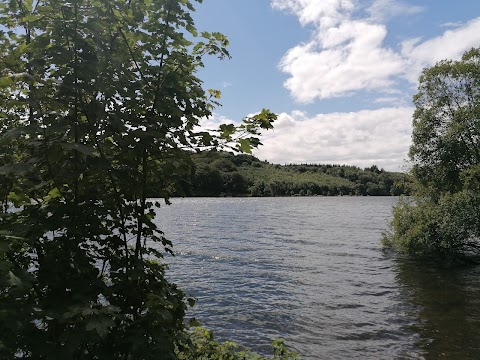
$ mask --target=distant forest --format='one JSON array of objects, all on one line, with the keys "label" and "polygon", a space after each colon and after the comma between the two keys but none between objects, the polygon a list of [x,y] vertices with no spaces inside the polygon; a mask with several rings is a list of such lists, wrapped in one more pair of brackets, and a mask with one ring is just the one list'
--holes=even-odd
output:
[{"label": "distant forest", "polygon": [[192,154],[191,158],[193,162],[189,178],[183,178],[182,187],[174,193],[178,196],[250,196],[259,197],[282,196],[337,196],[341,195],[372,196],[408,195],[410,191],[411,180],[407,174],[395,172],[388,172],[375,166],[362,169],[356,166],[321,164],[304,164],[286,165],[272,164],[247,154],[235,154],[219,151],[211,151]]}]

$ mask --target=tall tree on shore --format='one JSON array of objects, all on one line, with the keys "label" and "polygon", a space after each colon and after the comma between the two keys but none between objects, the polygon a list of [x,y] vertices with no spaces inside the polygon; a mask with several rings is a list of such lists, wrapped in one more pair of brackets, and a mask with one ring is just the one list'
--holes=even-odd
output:
[{"label": "tall tree on shore", "polygon": [[412,171],[416,184],[416,194],[415,203],[404,203],[394,209],[393,232],[385,238],[385,242],[400,250],[418,254],[464,255],[468,253],[480,254],[480,47],[467,51],[459,61],[444,60],[423,72],[419,81],[419,90],[413,99],[416,109],[414,113],[412,143],[409,154],[413,167]]},{"label": "tall tree on shore", "polygon": [[226,37],[218,33],[197,33],[190,14],[194,10],[191,0],[159,1],[74,0],[70,2],[56,0],[18,0],[0,2],[0,99],[0,145],[13,151],[14,156],[1,158],[0,180],[13,182],[2,196],[2,204],[12,203],[16,209],[8,212],[3,208],[0,220],[0,358],[123,359],[174,359],[177,351],[188,342],[184,335],[186,302],[182,291],[164,278],[164,253],[172,252],[171,243],[156,226],[154,208],[161,205],[148,199],[149,188],[154,184],[166,200],[188,168],[188,156],[180,149],[219,145],[234,140],[233,134],[238,130],[243,134],[233,146],[246,151],[259,144],[259,128],[269,129],[276,116],[267,110],[245,119],[241,126],[225,125],[215,135],[195,131],[200,119],[209,116],[218,103],[219,91],[205,91],[196,73],[206,55],[228,57]]}]

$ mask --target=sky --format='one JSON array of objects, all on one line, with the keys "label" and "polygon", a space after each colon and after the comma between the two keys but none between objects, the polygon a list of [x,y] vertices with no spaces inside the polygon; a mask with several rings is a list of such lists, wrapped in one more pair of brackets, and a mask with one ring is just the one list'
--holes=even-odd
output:
[{"label": "sky", "polygon": [[276,164],[297,163],[343,164],[364,167],[375,165],[390,171],[408,171],[408,151],[411,141],[411,126],[413,110],[412,96],[416,93],[418,78],[422,70],[443,59],[459,59],[466,50],[480,46],[480,0],[204,0],[193,16],[199,31],[218,31],[226,35],[230,42],[231,60],[207,59],[199,75],[206,87],[220,90],[222,107],[217,108],[213,116],[205,122],[206,126],[227,122],[237,122],[244,117],[267,108],[279,115],[272,131],[266,132],[262,137],[263,145],[253,154],[259,158]]}]

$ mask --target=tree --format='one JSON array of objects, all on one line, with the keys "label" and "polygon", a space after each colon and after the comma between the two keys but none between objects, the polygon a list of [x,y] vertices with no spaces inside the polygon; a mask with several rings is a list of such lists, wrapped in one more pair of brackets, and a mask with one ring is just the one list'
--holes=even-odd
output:
[{"label": "tree", "polygon": [[444,191],[456,192],[462,188],[461,179],[461,172],[480,163],[480,124],[479,120],[480,108],[479,100],[480,96],[480,49],[472,49],[464,54],[461,61],[441,61],[433,67],[424,71],[420,78],[419,92],[414,97],[415,110],[413,124],[412,144],[409,154],[413,164],[413,173],[420,183],[426,189],[433,187],[433,192]]},{"label": "tree", "polygon": [[196,195],[203,196],[218,196],[223,190],[223,180],[221,172],[216,168],[209,164],[201,164],[196,167],[194,175],[194,191]]},{"label": "tree", "polygon": [[245,119],[241,126],[223,125],[215,135],[195,130],[201,118],[209,116],[218,103],[219,91],[203,91],[201,80],[195,76],[205,55],[228,57],[226,37],[218,33],[197,33],[191,17],[193,6],[189,0],[174,1],[60,0],[17,0],[0,3],[0,63],[0,133],[2,150],[8,148],[8,156],[2,153],[0,173],[2,203],[16,206],[13,212],[2,208],[0,220],[0,357],[83,359],[175,359],[179,350],[189,345],[184,323],[186,300],[182,291],[165,279],[163,254],[172,252],[171,243],[156,226],[154,208],[161,204],[147,198],[153,187],[166,201],[190,167],[184,148],[227,146],[246,151],[259,144],[259,128],[269,129],[276,116],[267,110]]},{"label": "tree", "polygon": [[424,70],[419,80],[419,91],[414,97],[415,111],[413,117],[413,127],[412,144],[409,154],[413,166],[412,171],[415,182],[416,195],[415,202],[402,202],[394,211],[393,232],[385,237],[385,243],[402,251],[419,254],[447,254],[460,255],[468,253],[480,254],[480,53],[480,47],[465,53],[460,61],[445,60],[428,69]]}]

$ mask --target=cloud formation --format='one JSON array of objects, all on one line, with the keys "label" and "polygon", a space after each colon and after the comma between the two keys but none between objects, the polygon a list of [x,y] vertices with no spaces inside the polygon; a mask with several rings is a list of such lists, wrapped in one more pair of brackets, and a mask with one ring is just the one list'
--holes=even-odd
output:
[{"label": "cloud formation", "polygon": [[[388,37],[388,27],[390,19],[397,16],[409,16],[422,12],[424,8],[409,5],[400,0],[270,0],[274,8],[293,13],[298,18],[301,25],[312,29],[312,38],[289,49],[280,61],[279,68],[289,76],[284,85],[299,103],[308,103],[318,100],[347,96],[367,91],[374,92],[364,110],[353,112],[340,112],[312,115],[299,110],[280,114],[273,131],[265,132],[262,138],[263,145],[253,154],[272,163],[316,163],[347,164],[365,167],[376,165],[389,171],[404,171],[408,166],[406,161],[411,139],[411,123],[414,109],[410,101],[412,91],[423,68],[431,66],[441,59],[458,59],[466,50],[479,45],[480,17],[464,23],[450,23],[439,26],[440,35],[432,38],[411,38],[395,43]],[[215,114],[204,126],[211,128],[218,124],[232,121]]]},{"label": "cloud formation", "polygon": [[370,7],[367,10],[370,16],[370,20],[381,22],[393,17],[404,15],[411,15],[416,14],[422,12],[425,8],[418,6],[414,6],[403,3],[397,0],[374,0]]},{"label": "cloud formation", "polygon": [[403,75],[411,82],[415,84],[423,68],[430,66],[443,59],[459,59],[465,51],[473,47],[478,47],[480,43],[479,35],[480,33],[480,17],[459,26],[452,30],[447,30],[440,36],[422,42],[418,39],[403,42],[401,53],[405,60],[406,66],[410,70]]},{"label": "cloud formation", "polygon": [[315,163],[348,164],[364,167],[375,165],[394,171],[403,171],[410,141],[411,129],[411,117],[414,109],[410,107],[393,107],[374,110],[365,110],[357,112],[343,113],[320,114],[310,117],[301,111],[295,111],[289,114],[284,113],[280,114],[273,131],[266,132],[262,138],[263,146],[254,152],[256,156],[274,163]]},{"label": "cloud formation", "polygon": [[298,16],[299,20],[302,25],[313,24],[321,28],[326,28],[334,26],[343,21],[349,18],[349,13],[355,9],[354,0],[321,0],[317,1],[307,0],[271,0],[272,7],[282,10],[291,12]]},{"label": "cloud formation", "polygon": [[308,43],[299,45],[289,50],[281,61],[280,66],[281,70],[292,75],[285,83],[285,87],[289,90],[296,100],[306,103],[311,102],[317,98],[322,99],[344,96],[362,89],[375,90],[386,89],[393,85],[392,77],[401,74],[404,70],[404,62],[400,55],[387,48],[383,48],[382,44],[387,32],[385,26],[357,20],[355,21],[346,21],[339,25],[317,33],[316,37]]},{"label": "cloud formation", "polygon": [[423,68],[445,58],[459,58],[462,53],[470,48],[478,45],[478,35],[480,31],[480,17],[432,39],[411,39],[398,44],[400,51],[385,45],[387,31],[386,20],[395,16],[414,14],[423,11],[421,7],[409,5],[400,1],[386,0],[374,0],[366,10],[359,7],[360,2],[349,0],[271,0],[272,7],[295,14],[303,26],[313,26],[313,35],[309,41],[298,45],[288,50],[280,62],[279,68],[290,76],[284,84],[296,100],[302,103],[308,103],[315,100],[345,96],[364,90],[388,93],[397,86],[399,80],[404,79],[414,84]]}]

